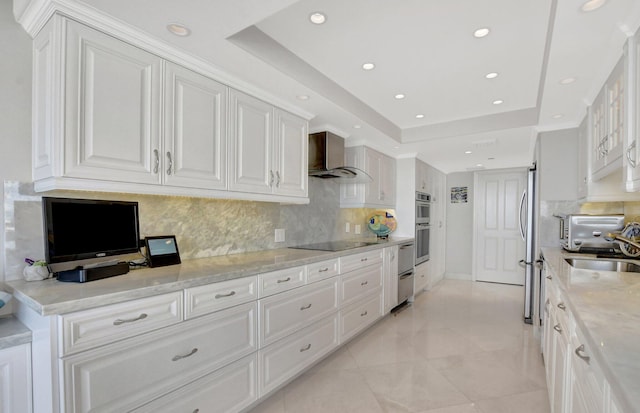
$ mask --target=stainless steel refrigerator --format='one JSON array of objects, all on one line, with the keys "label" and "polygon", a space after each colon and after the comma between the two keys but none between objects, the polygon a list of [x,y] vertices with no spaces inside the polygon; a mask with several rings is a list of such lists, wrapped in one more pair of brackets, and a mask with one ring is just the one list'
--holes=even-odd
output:
[{"label": "stainless steel refrigerator", "polygon": [[520,204],[520,231],[522,238],[525,243],[525,258],[519,262],[524,268],[525,272],[524,289],[524,321],[529,324],[533,324],[537,311],[535,311],[537,303],[536,297],[539,295],[537,290],[540,288],[537,260],[536,230],[537,226],[536,219],[537,192],[536,163],[528,170],[527,186],[522,196]]}]

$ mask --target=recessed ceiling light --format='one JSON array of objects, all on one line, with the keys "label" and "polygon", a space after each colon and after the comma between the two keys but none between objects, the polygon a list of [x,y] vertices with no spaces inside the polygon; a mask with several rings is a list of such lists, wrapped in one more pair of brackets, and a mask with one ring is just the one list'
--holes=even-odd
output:
[{"label": "recessed ceiling light", "polygon": [[398,100],[406,98],[405,97],[405,95],[403,94],[397,94],[393,97]]},{"label": "recessed ceiling light", "polygon": [[395,149],[399,149],[401,147],[397,146],[392,147]]},{"label": "recessed ceiling light", "polygon": [[425,115],[423,114],[418,114],[415,116],[417,119],[421,119],[425,117]]},{"label": "recessed ceiling light", "polygon": [[490,33],[490,29],[488,28],[480,28],[476,30],[475,30],[473,35],[477,38],[482,38],[486,36]]},{"label": "recessed ceiling light", "polygon": [[554,119],[559,119],[563,117],[564,115],[559,113],[557,114],[555,114],[551,117]]},{"label": "recessed ceiling light", "polygon": [[469,150],[468,150],[463,153],[467,154],[471,154],[473,152]]},{"label": "recessed ceiling light", "polygon": [[496,100],[492,102],[494,106],[495,105],[499,105],[503,103],[504,101],[499,99],[497,100]]},{"label": "recessed ceiling light", "polygon": [[475,165],[477,166],[475,167],[481,167],[484,165],[480,163],[479,163]]},{"label": "recessed ceiling light", "polygon": [[490,72],[492,73],[487,73],[485,76],[485,78],[489,79],[493,79],[497,77],[498,75],[498,73],[494,72]]},{"label": "recessed ceiling light", "polygon": [[310,13],[309,20],[316,25],[320,25],[326,22],[326,17],[323,13],[319,12],[315,12],[311,14]]},{"label": "recessed ceiling light", "polygon": [[297,95],[297,99],[299,100],[306,101],[304,100],[309,100],[310,97],[307,95]]},{"label": "recessed ceiling light", "polygon": [[576,79],[572,77],[568,77],[563,79],[559,82],[559,83],[563,85],[567,85],[575,82],[576,80]]},{"label": "recessed ceiling light", "polygon": [[189,28],[182,24],[178,23],[171,23],[167,25],[167,30],[171,32],[172,34],[183,37],[189,36],[191,34],[191,30]]},{"label": "recessed ceiling light", "polygon": [[584,12],[588,12],[593,11],[601,7],[605,4],[607,0],[590,0],[586,2],[581,6],[581,10]]},{"label": "recessed ceiling light", "polygon": [[375,64],[373,63],[367,62],[369,63],[365,63],[362,65],[362,69],[367,71],[372,70],[375,68]]},{"label": "recessed ceiling light", "polygon": [[357,124],[352,127],[355,129],[360,129],[361,127],[361,125]]}]

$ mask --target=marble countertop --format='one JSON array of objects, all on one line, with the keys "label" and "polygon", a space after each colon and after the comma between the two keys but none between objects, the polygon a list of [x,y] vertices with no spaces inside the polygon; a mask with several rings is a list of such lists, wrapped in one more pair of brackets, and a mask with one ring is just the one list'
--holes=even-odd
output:
[{"label": "marble countertop", "polygon": [[43,316],[62,314],[180,290],[186,288],[234,279],[340,257],[389,246],[403,244],[414,238],[391,238],[372,245],[336,252],[295,249],[287,248],[190,260],[185,260],[182,264],[155,268],[147,268],[132,270],[127,274],[85,283],[71,283],[61,282],[54,279],[28,282],[23,280],[5,282],[7,290],[19,301]]},{"label": "marble countertop", "polygon": [[609,383],[623,411],[635,411],[640,405],[640,273],[583,270],[571,267],[564,259],[571,257],[596,258],[592,255],[569,253],[560,249],[543,248],[542,252],[549,271],[559,280],[559,285],[567,300],[566,304],[571,311],[578,327],[584,333],[586,341]]},{"label": "marble countertop", "polygon": [[32,341],[32,335],[31,331],[13,316],[4,316],[0,318],[0,350],[19,345],[29,343]]}]

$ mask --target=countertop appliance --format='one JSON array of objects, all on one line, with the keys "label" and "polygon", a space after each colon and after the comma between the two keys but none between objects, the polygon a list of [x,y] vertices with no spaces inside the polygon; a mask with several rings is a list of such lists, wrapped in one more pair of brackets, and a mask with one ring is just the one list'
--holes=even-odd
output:
[{"label": "countertop appliance", "polygon": [[302,245],[289,247],[295,249],[315,250],[322,251],[332,251],[330,252],[340,251],[362,247],[379,243],[372,241],[357,241],[343,240],[341,241],[332,241]]},{"label": "countertop appliance", "polygon": [[519,216],[520,221],[519,224],[520,234],[525,244],[525,258],[519,262],[525,267],[524,304],[524,322],[530,324],[534,324],[535,318],[541,316],[538,314],[540,295],[543,291],[541,287],[539,266],[537,259],[538,255],[536,241],[536,213],[535,208],[537,201],[537,195],[536,191],[537,183],[537,170],[535,162],[529,169],[527,173],[527,186],[521,197]]},{"label": "countertop appliance", "polygon": [[573,252],[593,253],[597,254],[604,253],[620,253],[620,246],[607,237],[608,233],[623,231],[624,225],[624,215],[619,214],[607,215],[598,215],[570,214],[568,215],[556,215],[560,220],[560,243],[565,250]]}]

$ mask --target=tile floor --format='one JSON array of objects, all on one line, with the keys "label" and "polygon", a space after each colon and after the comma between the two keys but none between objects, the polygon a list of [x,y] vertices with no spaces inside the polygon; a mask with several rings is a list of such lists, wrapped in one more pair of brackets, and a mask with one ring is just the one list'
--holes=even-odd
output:
[{"label": "tile floor", "polygon": [[522,287],[445,279],[432,290],[418,295],[412,306],[385,318],[253,409],[250,413],[322,413],[327,412],[398,413],[402,412],[423,413],[541,413],[550,411],[538,338],[534,336],[532,327],[523,323],[521,316],[523,293]]}]

